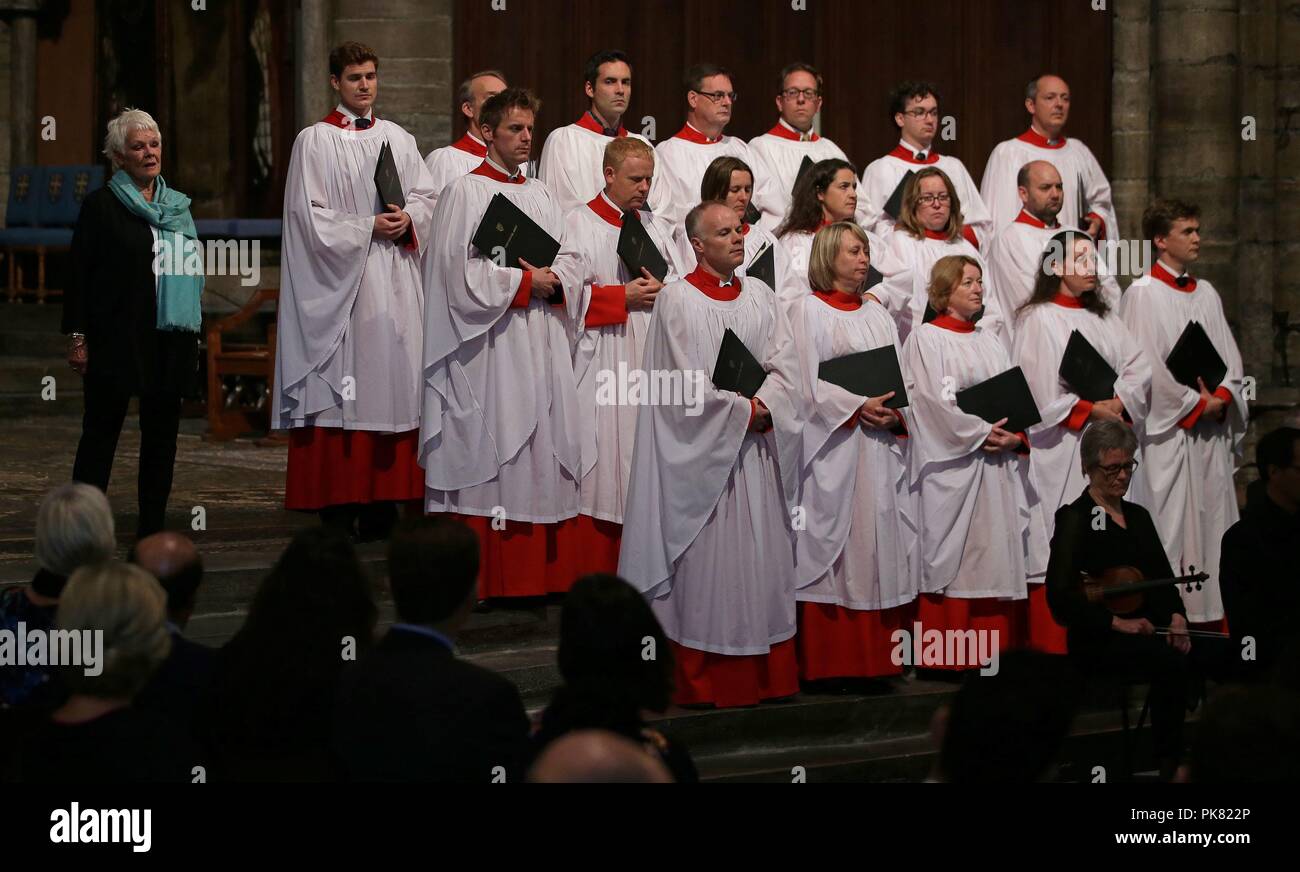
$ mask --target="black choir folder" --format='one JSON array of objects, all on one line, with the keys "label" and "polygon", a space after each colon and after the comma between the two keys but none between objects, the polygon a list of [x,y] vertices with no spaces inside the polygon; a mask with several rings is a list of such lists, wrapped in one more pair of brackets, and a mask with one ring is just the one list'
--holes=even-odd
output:
[{"label": "black choir folder", "polygon": [[743,218],[743,223],[750,225],[756,225],[761,218],[761,213],[751,201],[747,206]]},{"label": "black choir folder", "polygon": [[1198,391],[1197,376],[1203,380],[1207,389],[1212,392],[1221,385],[1227,373],[1227,366],[1201,325],[1193,319],[1188,324],[1173,347],[1165,362],[1176,381]]},{"label": "black choir folder", "polygon": [[386,208],[389,203],[404,209],[405,203],[400,177],[396,167],[389,144],[386,140],[381,147],[374,174],[374,181],[382,202]]},{"label": "black choir folder", "polygon": [[746,275],[763,281],[771,289],[776,291],[774,252],[774,246],[769,242],[760,252],[746,269]]},{"label": "black choir folder", "polygon": [[526,260],[536,268],[550,267],[560,249],[560,244],[530,218],[509,199],[498,192],[493,197],[471,241],[481,254],[491,259],[498,246],[505,251],[504,262],[497,262],[501,266],[511,268],[521,268],[520,259]]},{"label": "black choir folder", "polygon": [[668,273],[668,264],[655,246],[648,232],[639,220],[624,219],[617,243],[617,253],[629,272],[632,279],[644,278],[641,269],[645,268],[661,283]]},{"label": "black choir folder", "polygon": [[883,208],[884,212],[897,222],[901,210],[902,202],[906,186],[908,182],[916,173],[909,169],[905,174],[889,197]]},{"label": "black choir folder", "polygon": [[818,372],[818,378],[843,388],[854,394],[870,398],[894,391],[895,395],[883,404],[892,410],[908,406],[908,398],[896,350],[892,344],[821,362]]},{"label": "black choir folder", "polygon": [[1105,359],[1078,330],[1072,330],[1062,357],[1058,373],[1060,377],[1081,399],[1093,402],[1108,400],[1115,396],[1114,388],[1118,375]]},{"label": "black choir folder", "polygon": [[721,344],[713,375],[713,383],[718,390],[733,391],[752,399],[763,383],[766,376],[765,371],[740,338],[727,327]]},{"label": "black choir folder", "polygon": [[809,155],[805,155],[802,160],[796,174],[795,180],[792,186],[792,192],[798,185],[799,181],[808,170],[815,164]]},{"label": "black choir folder", "polygon": [[981,383],[957,392],[956,398],[959,408],[966,413],[975,415],[992,424],[1006,417],[1002,429],[1012,433],[1025,431],[1042,420],[1031,392],[1020,367],[1015,366]]}]

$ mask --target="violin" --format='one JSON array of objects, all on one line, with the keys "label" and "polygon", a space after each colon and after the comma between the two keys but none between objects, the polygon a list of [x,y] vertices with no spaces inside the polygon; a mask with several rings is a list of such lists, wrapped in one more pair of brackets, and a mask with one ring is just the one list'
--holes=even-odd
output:
[{"label": "violin", "polygon": [[1100,577],[1083,574],[1082,581],[1083,591],[1089,602],[1103,604],[1111,613],[1121,615],[1140,610],[1146,601],[1145,591],[1165,586],[1182,584],[1187,592],[1202,589],[1202,583],[1210,577],[1204,572],[1196,572],[1194,567],[1188,567],[1194,571],[1184,576],[1148,580],[1138,568],[1126,565],[1108,568]]}]

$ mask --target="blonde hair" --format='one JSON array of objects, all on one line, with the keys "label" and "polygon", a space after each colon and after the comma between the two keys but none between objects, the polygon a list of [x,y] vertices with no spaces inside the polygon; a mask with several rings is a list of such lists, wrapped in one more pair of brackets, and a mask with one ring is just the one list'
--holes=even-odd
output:
[{"label": "blonde hair", "polygon": [[948,242],[957,242],[962,236],[964,219],[961,209],[960,198],[951,179],[939,167],[927,167],[913,174],[905,186],[896,227],[906,231],[915,238],[924,239],[926,229],[921,223],[916,214],[917,202],[921,194],[921,182],[927,177],[939,177],[944,184],[950,200],[950,214],[944,231]]},{"label": "blonde hair", "polygon": [[55,575],[65,577],[81,566],[111,558],[116,548],[114,521],[109,503],[103,492],[89,484],[71,482],[56,487],[45,496],[37,509],[34,542],[35,559],[41,568]]},{"label": "blonde hair", "polygon": [[141,567],[116,561],[82,567],[74,573],[62,593],[55,620],[57,629],[69,631],[100,631],[103,635],[101,669],[98,675],[86,675],[84,665],[63,670],[62,679],[69,692],[109,699],[129,699],[139,692],[170,652],[171,640],[166,625],[166,595],[159,583]]},{"label": "blonde hair", "polygon": [[933,267],[927,293],[930,304],[935,311],[942,315],[947,308],[951,295],[962,280],[966,265],[975,266],[982,276],[982,268],[977,260],[967,255],[950,255],[939,259]]},{"label": "blonde hair", "polygon": [[849,233],[855,236],[864,246],[870,255],[870,243],[869,238],[863,229],[852,221],[840,221],[819,229],[814,236],[809,260],[808,279],[812,290],[829,290],[834,286],[835,276],[834,264],[840,250],[843,234]]},{"label": "blonde hair", "polygon": [[121,168],[122,164],[118,157],[125,153],[127,136],[134,130],[145,130],[158,134],[161,141],[161,133],[159,127],[153,117],[145,111],[128,107],[108,122],[106,136],[104,142],[103,154],[111,160],[115,168]]},{"label": "blonde hair", "polygon": [[654,162],[654,151],[647,143],[637,138],[629,136],[614,138],[608,143],[604,150],[602,168],[609,167],[617,170],[628,157],[634,156],[644,158]]}]

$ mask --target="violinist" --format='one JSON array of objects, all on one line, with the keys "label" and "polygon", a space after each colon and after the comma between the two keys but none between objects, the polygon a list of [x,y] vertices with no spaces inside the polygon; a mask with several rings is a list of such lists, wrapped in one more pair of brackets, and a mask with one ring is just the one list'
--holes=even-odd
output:
[{"label": "violinist", "polygon": [[1067,649],[1084,673],[1102,673],[1112,678],[1149,684],[1153,741],[1162,777],[1172,778],[1183,748],[1182,729],[1186,709],[1188,678],[1187,654],[1191,649],[1185,610],[1176,585],[1170,584],[1147,589],[1136,595],[1137,607],[1117,614],[1102,601],[1093,601],[1084,590],[1085,580],[1099,581],[1119,567],[1132,567],[1148,580],[1168,579],[1174,576],[1151,516],[1143,507],[1124,499],[1136,465],[1137,441],[1131,429],[1120,421],[1100,420],[1088,425],[1081,442],[1081,466],[1088,485],[1081,496],[1057,510],[1046,579],[1049,607],[1056,621],[1067,628]]}]

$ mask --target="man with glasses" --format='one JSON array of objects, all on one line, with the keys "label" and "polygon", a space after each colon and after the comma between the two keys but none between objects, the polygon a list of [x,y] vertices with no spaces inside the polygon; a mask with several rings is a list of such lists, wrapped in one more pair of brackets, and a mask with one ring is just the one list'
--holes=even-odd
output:
[{"label": "man with glasses", "polygon": [[[781,222],[791,205],[793,188],[804,160],[808,159],[814,164],[827,159],[848,160],[843,151],[832,141],[813,131],[813,123],[823,104],[823,78],[815,67],[797,61],[784,68],[780,76],[780,88],[775,99],[780,116],[776,125],[766,133],[750,140],[748,147],[764,162],[760,172],[773,180],[772,201],[768,204],[774,211],[763,212],[760,226],[771,231]],[[859,183],[856,218],[860,223],[866,218],[865,193]]]},{"label": "man with glasses", "polygon": [[869,164],[863,173],[859,207],[865,211],[864,227],[885,239],[892,233],[897,215],[889,215],[884,208],[908,171],[915,172],[927,166],[935,166],[944,171],[958,192],[963,208],[966,237],[977,248],[991,239],[992,221],[976,186],[962,162],[956,157],[938,154],[933,146],[939,123],[938,89],[929,82],[904,81],[890,93],[890,112],[893,123],[900,128],[900,142],[892,151]]},{"label": "man with glasses", "polygon": [[715,158],[731,155],[742,160],[754,171],[753,207],[760,213],[776,212],[780,207],[773,204],[773,180],[769,179],[765,164],[757,160],[743,140],[722,133],[732,117],[733,108],[738,96],[733,88],[731,74],[726,68],[710,63],[700,63],[689,68],[684,77],[688,108],[686,123],[676,134],[656,146],[657,178],[651,191],[649,203],[655,214],[676,226],[699,201],[699,193],[705,170]]},{"label": "man with glasses", "polygon": [[1109,182],[1093,154],[1083,142],[1065,137],[1063,131],[1068,119],[1071,97],[1067,83],[1056,75],[1042,75],[1030,81],[1026,87],[1025,106],[1032,119],[1026,132],[996,145],[986,166],[980,190],[998,231],[1015,220],[1021,209],[1017,181],[1020,168],[1034,160],[1048,160],[1060,173],[1064,182],[1064,198],[1059,220],[1062,225],[1081,227],[1095,239],[1116,239],[1119,231]]}]

